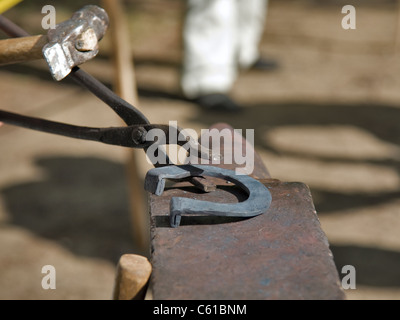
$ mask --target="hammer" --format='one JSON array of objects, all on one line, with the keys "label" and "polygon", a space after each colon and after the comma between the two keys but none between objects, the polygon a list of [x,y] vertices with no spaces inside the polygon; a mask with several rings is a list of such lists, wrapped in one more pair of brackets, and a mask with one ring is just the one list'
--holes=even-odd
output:
[{"label": "hammer", "polygon": [[[0,65],[39,59],[44,57],[49,67],[51,75],[55,80],[59,81],[66,77],[71,71],[73,67],[77,66],[95,57],[99,53],[98,42],[103,38],[109,23],[109,19],[105,10],[95,5],[87,5],[73,14],[70,19],[59,24],[54,29],[50,29],[46,35],[30,36],[0,40]],[[7,20],[0,16],[0,25],[6,28]]]}]

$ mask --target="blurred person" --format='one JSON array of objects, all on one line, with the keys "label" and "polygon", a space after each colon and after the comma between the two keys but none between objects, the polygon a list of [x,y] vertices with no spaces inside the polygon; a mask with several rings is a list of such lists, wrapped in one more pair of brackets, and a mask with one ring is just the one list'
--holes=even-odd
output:
[{"label": "blurred person", "polygon": [[188,0],[183,32],[184,55],[181,82],[182,93],[188,99],[205,109],[232,112],[239,111],[243,108],[227,96],[237,77],[239,69],[248,69],[253,68],[263,70],[271,70],[277,67],[277,62],[261,58],[259,50],[259,43],[263,33],[268,4],[268,0]]}]

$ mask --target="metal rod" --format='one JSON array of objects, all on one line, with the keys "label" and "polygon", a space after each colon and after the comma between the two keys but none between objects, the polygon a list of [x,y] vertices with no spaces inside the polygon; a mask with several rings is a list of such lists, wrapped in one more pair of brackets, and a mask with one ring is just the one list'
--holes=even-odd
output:
[{"label": "metal rod", "polygon": [[60,135],[73,138],[95,141],[114,145],[118,145],[126,147],[136,147],[136,145],[132,139],[132,133],[135,128],[131,127],[94,128],[90,127],[78,126],[32,117],[17,114],[0,110],[0,121],[5,123],[19,126],[30,129],[48,133]]},{"label": "metal rod", "polygon": [[103,84],[92,76],[84,71],[78,67],[73,68],[73,69],[68,77],[72,78],[76,82],[90,91],[109,106],[124,120],[127,125],[142,124],[149,124],[149,121],[141,112],[126,101],[121,98],[110,89]]},{"label": "metal rod", "polygon": [[8,36],[13,37],[26,37],[31,35],[28,33],[20,27],[2,15],[0,15],[0,29],[4,31]]}]

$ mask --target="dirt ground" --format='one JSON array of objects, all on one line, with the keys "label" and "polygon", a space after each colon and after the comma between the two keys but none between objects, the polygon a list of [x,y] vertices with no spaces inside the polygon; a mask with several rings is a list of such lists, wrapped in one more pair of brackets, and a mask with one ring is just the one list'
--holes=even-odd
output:
[{"label": "dirt ground", "polygon": [[[129,19],[141,109],[152,122],[159,123],[175,120],[183,127],[200,130],[222,120],[239,129],[255,129],[255,145],[273,177],[285,181],[302,181],[310,187],[322,227],[328,238],[339,273],[344,265],[353,265],[356,269],[356,290],[346,290],[347,299],[400,299],[400,70],[399,52],[400,48],[400,7],[396,1],[286,0],[271,0],[261,50],[263,55],[277,59],[281,67],[273,72],[242,71],[232,91],[232,96],[247,108],[243,116],[205,113],[194,105],[181,99],[178,86],[181,56],[180,32],[184,10],[183,1],[133,0],[126,2]],[[130,151],[122,148],[41,133],[5,125],[0,131],[0,265],[0,299],[111,299],[116,264],[123,253],[140,253],[135,243],[130,218],[126,166]],[[117,126],[121,122],[105,105],[89,93],[67,80],[57,83],[52,80],[43,61],[0,67],[0,108],[44,118],[86,126]],[[88,1],[76,1],[61,5],[48,0],[22,3],[5,14],[33,34],[41,33],[42,5],[53,3],[57,10],[57,22],[63,21]],[[100,55],[82,67],[108,85],[112,84],[113,74],[110,39],[107,35],[102,42]],[[357,9],[357,30],[343,30],[341,7],[352,3]],[[57,270],[57,290],[43,290],[41,267],[52,264]],[[149,167],[143,153],[138,153],[142,178]]]}]

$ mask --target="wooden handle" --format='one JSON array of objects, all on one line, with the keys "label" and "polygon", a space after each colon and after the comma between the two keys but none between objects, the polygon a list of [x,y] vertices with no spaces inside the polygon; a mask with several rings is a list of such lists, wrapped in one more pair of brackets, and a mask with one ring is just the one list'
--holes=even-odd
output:
[{"label": "wooden handle", "polygon": [[43,35],[38,35],[36,36],[25,37],[19,38],[13,38],[4,40],[0,40],[0,65],[9,64],[27,61],[32,60],[43,59],[42,50],[43,46],[48,43],[47,36]]},{"label": "wooden handle", "polygon": [[147,258],[138,255],[130,254],[125,254],[120,259],[117,268],[113,297],[114,300],[144,300],[149,279],[153,268]]},{"label": "wooden handle", "polygon": [[110,31],[111,35],[115,66],[116,70],[115,75],[115,87],[117,94],[137,108],[139,108],[139,103],[138,99],[137,86],[135,76],[134,65],[130,42],[129,25],[126,17],[125,8],[122,1],[108,0],[103,0],[102,3],[110,18]]},{"label": "wooden handle", "polygon": [[[110,29],[114,60],[115,75],[114,78],[114,87],[117,94],[140,110],[135,73],[133,57],[130,42],[129,26],[125,14],[126,10],[121,0],[103,0],[102,3],[110,18]],[[131,150],[129,153],[129,158],[127,162],[127,173],[129,188],[129,192],[134,239],[143,254],[148,253],[149,241],[148,211],[146,203],[146,195],[143,189],[142,178],[139,172],[139,167],[138,152],[143,152],[140,150]]]}]

